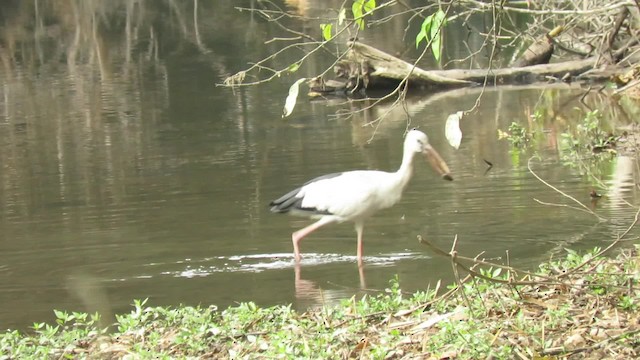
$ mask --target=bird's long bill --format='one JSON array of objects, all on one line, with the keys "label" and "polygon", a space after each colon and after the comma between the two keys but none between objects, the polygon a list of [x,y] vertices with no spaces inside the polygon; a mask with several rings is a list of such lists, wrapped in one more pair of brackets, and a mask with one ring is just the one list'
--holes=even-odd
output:
[{"label": "bird's long bill", "polygon": [[441,157],[437,151],[433,147],[429,146],[425,148],[424,153],[428,161],[437,173],[441,175],[442,178],[449,181],[453,181],[453,177],[450,175],[450,171],[445,161]]}]

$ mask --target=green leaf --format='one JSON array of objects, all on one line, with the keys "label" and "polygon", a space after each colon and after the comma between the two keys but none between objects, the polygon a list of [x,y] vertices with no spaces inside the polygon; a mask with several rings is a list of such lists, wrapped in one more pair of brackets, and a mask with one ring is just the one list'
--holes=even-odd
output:
[{"label": "green leaf", "polygon": [[446,24],[446,19],[445,14],[440,8],[436,13],[432,14],[433,18],[432,24],[430,29],[430,33],[432,40],[431,48],[434,55],[435,60],[440,62],[441,54],[441,48],[443,28]]},{"label": "green leaf", "polygon": [[418,48],[420,44],[424,39],[427,42],[431,41],[431,47],[434,57],[439,62],[441,57],[442,35],[442,29],[446,24],[446,17],[444,12],[440,9],[438,11],[425,18],[421,26],[421,29],[416,36],[416,48]]},{"label": "green leaf", "polygon": [[66,321],[67,317],[68,317],[67,313],[63,311],[53,309],[54,313],[57,319],[64,321]]},{"label": "green leaf", "polygon": [[442,33],[442,31],[441,27],[444,27],[446,23],[445,13],[440,9],[437,12],[431,15],[433,18],[432,22],[432,26],[430,30],[430,34],[432,38]]},{"label": "green leaf", "polygon": [[363,0],[355,0],[352,6],[352,12],[356,23],[361,28],[359,29],[364,29],[364,22],[362,18],[361,18],[363,14],[362,12],[363,4]]},{"label": "green leaf", "polygon": [[356,23],[362,31],[365,26],[365,22],[363,16],[373,11],[376,7],[376,0],[367,0],[365,3],[365,0],[354,0],[352,7],[352,12]]},{"label": "green leaf", "polygon": [[320,24],[320,28],[322,29],[322,33],[323,37],[326,41],[329,41],[332,37],[332,24]]},{"label": "green leaf", "polygon": [[299,69],[300,65],[299,63],[294,63],[288,66],[287,70],[292,73],[297,71]]},{"label": "green leaf", "polygon": [[426,33],[425,33],[422,31],[421,31],[417,34],[416,39],[416,48],[418,48],[421,41],[425,39],[426,39]]},{"label": "green leaf", "polygon": [[365,13],[368,13],[372,11],[376,8],[376,1],[374,0],[369,0],[364,3],[364,9]]},{"label": "green leaf", "polygon": [[420,31],[416,37],[416,48],[418,48],[421,41],[424,40],[428,42],[430,30],[432,25],[433,14],[429,16],[422,22],[421,29]]},{"label": "green leaf", "polygon": [[435,38],[434,36],[431,46],[432,52],[434,56],[435,60],[439,62],[441,57],[441,37],[439,33]]}]

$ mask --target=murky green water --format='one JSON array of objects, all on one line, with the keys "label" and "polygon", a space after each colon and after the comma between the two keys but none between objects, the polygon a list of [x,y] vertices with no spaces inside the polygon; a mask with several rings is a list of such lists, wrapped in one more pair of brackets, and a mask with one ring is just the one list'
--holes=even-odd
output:
[{"label": "murky green water", "polygon": [[[462,119],[463,143],[457,151],[444,140],[444,121],[451,112],[471,109],[481,90],[465,89],[436,95],[418,94],[407,99],[406,108],[395,107],[381,122],[365,125],[388,111],[392,103],[385,103],[346,119],[335,115],[367,105],[340,99],[329,101],[300,101],[289,120],[280,119],[288,86],[301,76],[314,76],[319,65],[313,63],[294,76],[255,87],[232,90],[215,86],[250,62],[273,52],[277,45],[263,43],[278,32],[261,20],[232,8],[253,2],[218,1],[199,5],[197,29],[193,19],[193,3],[156,2],[128,7],[122,2],[38,2],[48,21],[34,24],[35,8],[23,3],[6,11],[3,39],[7,48],[0,73],[0,314],[0,328],[23,328],[35,321],[51,320],[54,309],[110,313],[126,311],[133,299],[148,298],[151,305],[197,304],[226,306],[248,300],[264,305],[292,303],[299,309],[385,287],[396,274],[406,291],[425,288],[440,278],[451,279],[449,262],[435,257],[416,241],[417,234],[448,250],[457,234],[459,251],[472,256],[484,250],[487,257],[508,257],[514,266],[530,267],[567,247],[582,249],[604,244],[627,226],[635,213],[619,199],[637,200],[633,179],[637,171],[633,161],[622,157],[604,168],[612,194],[592,206],[588,192],[595,186],[583,175],[559,162],[558,132],[569,122],[583,90],[578,86],[547,89],[509,88],[485,91],[478,109]],[[318,174],[353,169],[395,170],[399,166],[403,131],[409,126],[423,129],[452,169],[455,182],[442,181],[421,162],[401,203],[373,218],[365,227],[365,264],[362,280],[355,263],[355,233],[349,223],[319,230],[302,242],[303,265],[294,271],[290,234],[310,221],[268,213],[268,202]],[[496,135],[514,121],[546,132],[545,140],[520,153],[510,152],[510,144]],[[526,166],[535,152],[542,156],[530,162],[538,176],[591,207],[610,221],[600,222],[593,216],[567,207],[543,205],[538,202],[572,204],[534,177]],[[536,124],[530,116],[539,107],[555,113]],[[103,20],[95,25],[86,14],[100,14]],[[494,165],[488,173],[485,159]]]}]

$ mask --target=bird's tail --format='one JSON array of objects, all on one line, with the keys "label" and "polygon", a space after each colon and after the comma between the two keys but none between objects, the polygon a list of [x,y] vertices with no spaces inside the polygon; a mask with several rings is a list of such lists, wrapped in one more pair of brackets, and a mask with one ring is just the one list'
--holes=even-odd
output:
[{"label": "bird's tail", "polygon": [[302,199],[295,196],[300,192],[300,187],[288,193],[277,199],[270,202],[269,206],[271,207],[269,211],[276,213],[286,213],[294,208],[299,207]]}]

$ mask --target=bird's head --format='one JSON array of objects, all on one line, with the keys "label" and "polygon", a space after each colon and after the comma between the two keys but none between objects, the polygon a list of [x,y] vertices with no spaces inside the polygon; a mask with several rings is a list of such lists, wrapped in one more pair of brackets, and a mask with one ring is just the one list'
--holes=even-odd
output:
[{"label": "bird's head", "polygon": [[438,174],[445,180],[452,181],[453,177],[450,175],[450,171],[446,163],[435,149],[430,144],[427,136],[424,132],[414,129],[407,133],[405,140],[405,152],[410,151],[417,154],[419,153],[424,155],[427,160]]}]

